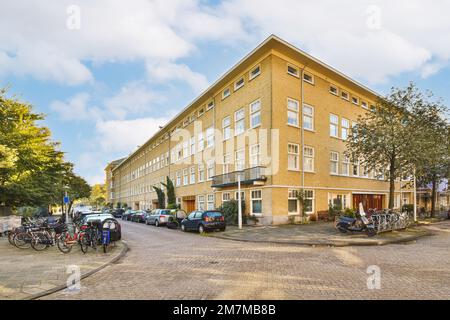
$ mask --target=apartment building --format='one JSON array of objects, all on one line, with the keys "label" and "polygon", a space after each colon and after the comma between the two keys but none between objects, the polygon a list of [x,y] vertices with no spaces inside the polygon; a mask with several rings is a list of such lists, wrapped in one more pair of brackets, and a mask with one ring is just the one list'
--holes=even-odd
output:
[{"label": "apartment building", "polygon": [[[245,213],[257,217],[260,224],[280,224],[299,217],[300,205],[297,195],[303,189],[306,197],[306,214],[316,216],[327,211],[330,204],[339,204],[345,208],[356,207],[360,201],[368,208],[386,208],[388,203],[388,183],[384,181],[383,172],[371,172],[357,162],[352,162],[344,155],[345,141],[359,115],[376,109],[377,94],[338,71],[275,36],[271,36],[237,64],[128,157],[109,164],[106,169],[109,202],[137,209],[157,208],[159,204],[152,186],[163,187],[161,183],[169,176],[175,184],[177,202],[188,212],[197,208],[212,209],[219,207],[223,202],[240,197],[245,201]],[[396,184],[395,207],[411,202],[413,197],[405,182],[399,180]],[[241,185],[241,194],[238,193],[238,179]]]}]

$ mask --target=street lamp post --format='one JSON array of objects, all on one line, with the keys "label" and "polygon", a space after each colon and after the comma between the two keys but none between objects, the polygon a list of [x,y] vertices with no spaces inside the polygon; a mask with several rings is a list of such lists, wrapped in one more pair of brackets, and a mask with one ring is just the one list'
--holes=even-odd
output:
[{"label": "street lamp post", "polygon": [[241,184],[241,176],[239,171],[238,173],[238,221],[239,229],[242,229],[242,209]]}]

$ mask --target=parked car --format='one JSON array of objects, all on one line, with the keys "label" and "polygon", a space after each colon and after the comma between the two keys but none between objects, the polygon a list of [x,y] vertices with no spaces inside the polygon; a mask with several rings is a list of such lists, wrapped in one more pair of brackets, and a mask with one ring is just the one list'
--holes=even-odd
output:
[{"label": "parked car", "polygon": [[147,216],[147,212],[142,210],[137,210],[139,211],[135,211],[131,216],[131,221],[136,222],[142,223],[145,222],[145,217]]},{"label": "parked car", "polygon": [[129,221],[131,219],[131,215],[134,214],[135,211],[130,209],[129,209],[125,211],[122,216],[122,220],[124,220]]},{"label": "parked car", "polygon": [[182,220],[186,218],[188,216],[187,215],[186,211],[179,209],[172,209],[170,213],[171,215],[171,217],[169,217],[168,221],[166,224],[167,228],[174,229],[176,229],[180,227]]},{"label": "parked car", "polygon": [[158,226],[167,224],[168,220],[171,215],[171,210],[169,209],[154,209],[147,217],[145,222],[147,225],[152,224],[158,227]]},{"label": "parked car", "polygon": [[111,231],[111,240],[113,241],[117,241],[121,239],[121,226],[117,219],[116,220],[112,214],[105,213],[101,213],[99,214],[93,214],[85,216],[82,221],[82,225],[87,225],[89,221],[90,222],[97,220],[101,223],[102,223],[106,220],[112,220],[116,222],[115,227],[115,229],[110,229]]},{"label": "parked car", "polygon": [[190,213],[188,217],[182,220],[181,225],[182,231],[186,231],[193,230],[203,233],[209,231],[216,230],[225,231],[226,227],[225,219],[223,215],[220,211],[214,210],[198,210]]},{"label": "parked car", "polygon": [[110,213],[116,218],[122,218],[123,214],[124,214],[125,210],[121,208],[118,208],[114,210]]}]

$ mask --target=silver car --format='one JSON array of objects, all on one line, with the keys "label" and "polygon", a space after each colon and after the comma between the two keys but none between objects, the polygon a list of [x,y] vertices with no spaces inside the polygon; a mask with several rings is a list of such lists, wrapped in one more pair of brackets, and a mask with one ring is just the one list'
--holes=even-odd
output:
[{"label": "silver car", "polygon": [[156,226],[157,227],[162,225],[166,225],[171,215],[171,210],[169,209],[156,209],[146,216],[145,222],[147,225],[151,224]]}]

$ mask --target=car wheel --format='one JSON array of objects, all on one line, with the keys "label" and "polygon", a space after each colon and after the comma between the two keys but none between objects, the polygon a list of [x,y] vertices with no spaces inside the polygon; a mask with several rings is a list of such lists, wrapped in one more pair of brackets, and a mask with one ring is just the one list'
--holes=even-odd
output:
[{"label": "car wheel", "polygon": [[155,226],[158,227],[159,227],[159,221],[157,220],[155,220]]},{"label": "car wheel", "polygon": [[198,230],[199,233],[201,234],[205,233],[205,230],[203,225],[199,225]]},{"label": "car wheel", "polygon": [[183,226],[182,224],[181,229],[183,232],[186,232],[186,228],[184,224]]}]

